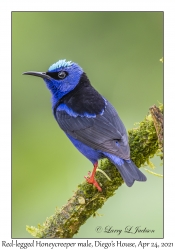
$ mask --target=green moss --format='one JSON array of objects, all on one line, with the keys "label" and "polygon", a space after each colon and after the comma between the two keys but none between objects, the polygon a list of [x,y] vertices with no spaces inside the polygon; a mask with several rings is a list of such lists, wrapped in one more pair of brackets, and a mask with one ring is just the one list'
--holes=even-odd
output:
[{"label": "green moss", "polygon": [[149,158],[153,157],[156,152],[157,152],[158,148],[158,142],[156,130],[154,126],[153,120],[151,118],[147,116],[139,125],[137,128],[132,129],[128,131],[129,137],[129,142],[131,154],[131,159],[136,163],[137,167],[141,167],[142,163],[143,164],[150,159]]}]

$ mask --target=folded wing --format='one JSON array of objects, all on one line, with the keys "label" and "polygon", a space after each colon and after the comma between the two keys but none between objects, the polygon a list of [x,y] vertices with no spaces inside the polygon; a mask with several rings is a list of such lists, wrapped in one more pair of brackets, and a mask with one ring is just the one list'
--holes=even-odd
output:
[{"label": "folded wing", "polygon": [[120,157],[123,159],[129,159],[130,155],[130,151],[128,143],[128,139],[126,130],[121,120],[113,106],[108,102],[107,103],[106,107],[102,115],[96,115],[96,117],[91,118],[78,116],[74,117],[70,116],[66,111],[56,111],[55,117],[60,127],[67,133],[76,139],[89,146],[97,150],[110,153]]}]

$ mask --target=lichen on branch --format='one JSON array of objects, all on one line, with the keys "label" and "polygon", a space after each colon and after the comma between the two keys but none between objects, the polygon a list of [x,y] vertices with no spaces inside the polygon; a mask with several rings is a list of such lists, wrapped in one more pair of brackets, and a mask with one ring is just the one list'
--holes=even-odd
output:
[{"label": "lichen on branch", "polygon": [[[109,197],[113,196],[115,192],[124,182],[120,174],[114,165],[107,159],[100,161],[99,168],[102,170],[109,176],[110,180],[104,175],[100,171],[96,172],[96,178],[98,182],[102,188],[102,192],[99,192],[94,186],[90,185],[85,181],[83,183],[79,184],[77,189],[74,193],[72,197],[68,200],[67,204],[60,209],[56,209],[54,214],[46,219],[42,226],[39,224],[37,228],[32,226],[31,227],[27,226],[26,229],[30,234],[36,238],[72,238],[74,234],[76,234],[81,226],[85,223],[88,218],[94,215],[98,209],[102,207]],[[149,161],[150,158],[154,156],[159,149],[160,145],[159,135],[157,134],[159,130],[155,126],[155,122],[156,118],[152,116],[151,112],[145,118],[142,122],[138,123],[138,126],[128,131],[129,142],[131,154],[131,158],[139,168],[145,163]],[[154,105],[159,113],[159,118],[161,113],[163,118],[163,111],[162,104],[160,108],[158,108]],[[159,120],[159,125],[163,128],[163,119]],[[149,111],[152,111],[151,107]],[[163,133],[163,130],[160,132]]]}]

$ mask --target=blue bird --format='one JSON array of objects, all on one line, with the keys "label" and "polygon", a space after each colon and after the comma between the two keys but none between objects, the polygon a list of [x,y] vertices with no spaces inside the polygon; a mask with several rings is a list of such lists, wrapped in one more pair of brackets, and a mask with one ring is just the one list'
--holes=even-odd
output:
[{"label": "blue bird", "polygon": [[61,128],[70,140],[79,151],[92,162],[94,167],[93,170],[86,179],[88,183],[93,184],[99,191],[103,191],[95,178],[95,173],[98,166],[98,159],[107,158],[116,166],[127,186],[132,186],[135,180],[140,181],[146,181],[146,177],[135,165],[130,158],[130,151],[126,129],[118,114],[112,105],[93,88],[86,74],[79,65],[71,61],[59,60],[59,61],[50,66],[47,72],[35,72],[31,71],[22,73],[25,75],[31,75],[41,77],[45,82],[52,95],[52,108],[54,117]]}]

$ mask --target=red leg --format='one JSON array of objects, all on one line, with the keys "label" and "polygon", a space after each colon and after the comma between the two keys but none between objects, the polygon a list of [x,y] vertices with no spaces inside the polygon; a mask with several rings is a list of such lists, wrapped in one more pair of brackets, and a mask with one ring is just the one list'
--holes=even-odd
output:
[{"label": "red leg", "polygon": [[94,165],[94,167],[92,173],[89,172],[88,175],[90,176],[88,177],[85,176],[86,181],[90,184],[93,184],[98,190],[99,191],[101,192],[102,190],[98,183],[95,179],[95,176],[96,170],[98,166],[98,162],[97,161]]}]

